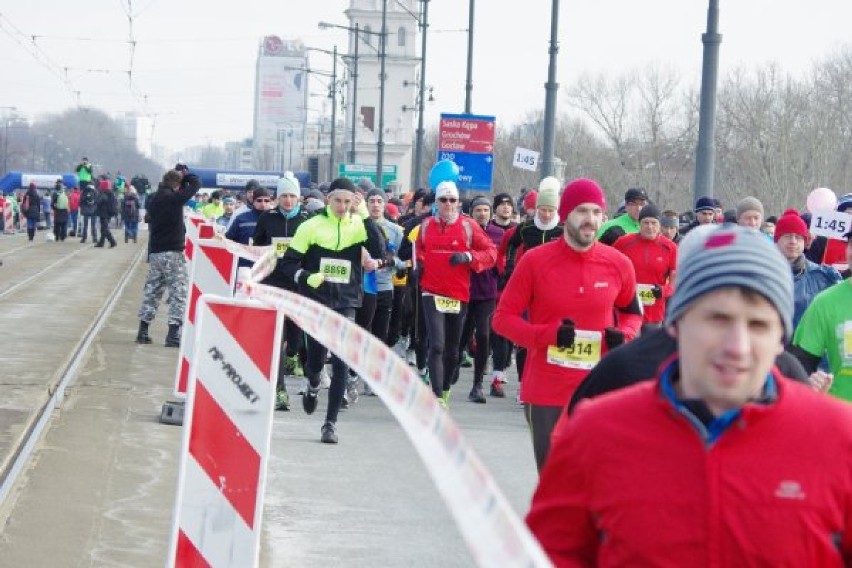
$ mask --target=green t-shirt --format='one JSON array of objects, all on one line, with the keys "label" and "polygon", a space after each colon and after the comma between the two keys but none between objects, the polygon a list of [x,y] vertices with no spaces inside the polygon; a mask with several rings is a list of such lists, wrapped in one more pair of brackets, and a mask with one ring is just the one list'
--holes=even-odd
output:
[{"label": "green t-shirt", "polygon": [[597,233],[596,238],[599,239],[603,236],[606,231],[615,226],[622,228],[625,234],[631,234],[638,233],[640,228],[639,223],[627,214],[626,213],[616,218],[610,220],[603,224]]},{"label": "green t-shirt", "polygon": [[852,280],[847,279],[828,288],[817,295],[805,311],[795,331],[793,344],[813,355],[821,357],[827,354],[830,371],[834,376],[833,384],[829,392],[837,397],[852,402]]}]

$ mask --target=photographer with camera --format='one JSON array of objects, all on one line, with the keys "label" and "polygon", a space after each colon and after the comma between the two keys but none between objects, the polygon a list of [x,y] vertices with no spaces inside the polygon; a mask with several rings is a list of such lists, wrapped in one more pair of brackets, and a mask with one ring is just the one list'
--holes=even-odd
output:
[{"label": "photographer with camera", "polygon": [[183,216],[184,205],[196,194],[201,185],[198,176],[190,172],[186,166],[179,163],[174,170],[166,172],[156,192],[148,198],[145,219],[149,227],[149,270],[144,287],[143,297],[139,312],[140,323],[136,343],[148,344],[152,341],[148,333],[149,324],[154,319],[165,288],[169,290],[168,334],[165,341],[166,347],[179,347],[187,293],[187,274],[184,256],[185,230]]}]

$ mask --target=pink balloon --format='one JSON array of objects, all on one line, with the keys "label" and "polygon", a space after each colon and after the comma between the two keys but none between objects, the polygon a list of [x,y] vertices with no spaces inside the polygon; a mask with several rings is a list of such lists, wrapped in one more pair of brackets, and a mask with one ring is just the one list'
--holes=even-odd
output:
[{"label": "pink balloon", "polygon": [[837,197],[833,190],[826,188],[816,188],[809,193],[806,200],[806,206],[808,211],[812,213],[819,211],[834,211],[837,205]]}]

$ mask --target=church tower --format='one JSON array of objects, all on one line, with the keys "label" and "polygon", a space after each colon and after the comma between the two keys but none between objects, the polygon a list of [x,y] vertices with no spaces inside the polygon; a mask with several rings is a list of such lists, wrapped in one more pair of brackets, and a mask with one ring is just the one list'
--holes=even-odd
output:
[{"label": "church tower", "polygon": [[[420,59],[417,55],[418,35],[418,0],[386,0],[386,26],[387,36],[385,54],[384,136],[383,163],[387,172],[387,166],[396,166],[397,191],[409,191],[412,177],[412,152],[416,119],[415,102]],[[351,0],[349,8],[345,12],[351,28],[359,27],[358,37],[350,31],[348,48],[350,79],[347,83],[346,138],[338,142],[347,163],[352,162],[351,141],[354,110],[356,130],[355,163],[375,166],[377,159],[377,143],[380,118],[380,34],[382,27],[383,0]],[[353,93],[353,83],[351,75],[355,68],[354,58],[357,40],[357,93]],[[354,99],[357,109],[351,104]]]}]

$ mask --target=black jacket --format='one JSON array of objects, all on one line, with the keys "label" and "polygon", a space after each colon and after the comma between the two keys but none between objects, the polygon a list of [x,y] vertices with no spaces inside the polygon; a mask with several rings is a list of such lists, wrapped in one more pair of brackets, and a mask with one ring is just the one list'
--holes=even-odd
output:
[{"label": "black jacket", "polygon": [[36,188],[28,188],[24,196],[20,209],[20,214],[29,219],[41,220],[41,197]]},{"label": "black jacket", "polygon": [[87,185],[81,189],[80,200],[80,214],[84,216],[91,216],[96,215],[96,210],[98,194],[97,190],[92,186]]},{"label": "black jacket", "polygon": [[147,199],[146,220],[149,224],[149,253],[155,253],[184,250],[185,232],[183,213],[184,205],[200,190],[200,180],[196,175],[190,173],[183,178],[181,185],[176,191],[169,187],[161,184],[157,191]]},{"label": "black jacket", "polygon": [[96,216],[103,218],[108,218],[117,214],[118,212],[117,200],[114,192],[110,189],[106,189],[99,192],[96,204]]},{"label": "black jacket", "polygon": [[[288,219],[278,207],[261,214],[258,219],[252,241],[255,246],[267,246],[273,244],[273,238],[292,238],[299,226],[310,216],[303,206],[293,218]],[[274,271],[261,283],[293,291],[297,291],[297,285],[292,279],[284,277],[281,272]]]}]

